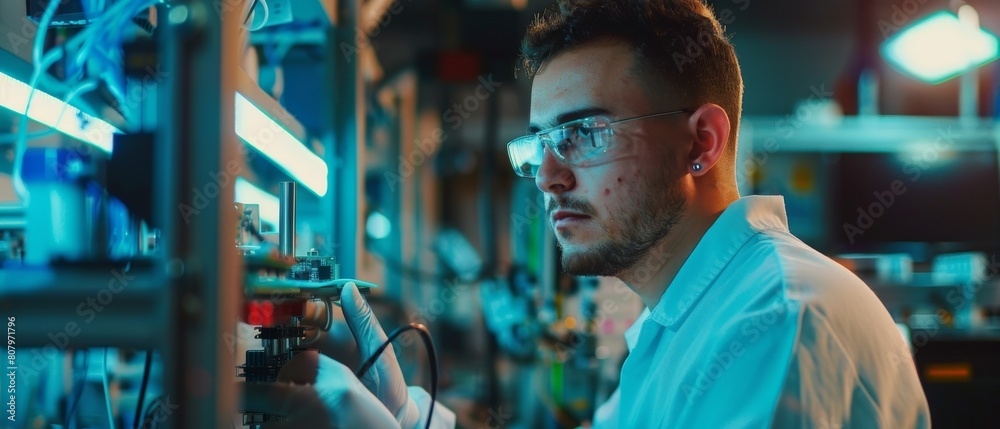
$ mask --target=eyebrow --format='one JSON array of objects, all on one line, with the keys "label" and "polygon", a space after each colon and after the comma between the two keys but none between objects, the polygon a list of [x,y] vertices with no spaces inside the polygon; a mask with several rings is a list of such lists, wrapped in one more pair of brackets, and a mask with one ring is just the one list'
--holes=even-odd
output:
[{"label": "eyebrow", "polygon": [[596,115],[606,114],[610,113],[607,109],[599,107],[587,107],[570,111],[559,114],[556,118],[555,123],[547,123],[548,126],[543,127],[542,125],[536,124],[530,124],[527,131],[530,135],[536,133],[543,129],[547,129],[555,126],[561,124],[575,120],[581,119]]}]

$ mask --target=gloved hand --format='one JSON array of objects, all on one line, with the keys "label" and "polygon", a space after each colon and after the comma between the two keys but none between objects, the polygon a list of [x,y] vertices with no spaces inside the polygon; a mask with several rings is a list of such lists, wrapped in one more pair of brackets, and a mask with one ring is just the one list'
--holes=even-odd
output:
[{"label": "gloved hand", "polygon": [[[424,429],[430,404],[429,396],[420,387],[412,387],[408,389],[391,344],[384,351],[372,367],[360,377],[361,381],[385,406],[395,417],[402,429]],[[341,304],[345,319],[358,344],[362,361],[367,360],[388,338],[354,283],[346,283],[341,294]],[[432,420],[432,428],[452,428],[455,424],[455,414],[439,404],[435,404]],[[420,406],[410,395],[419,398]]]},{"label": "gloved hand", "polygon": [[243,383],[244,396],[242,410],[252,411],[286,416],[286,420],[262,424],[262,429],[276,429],[391,428],[399,428],[399,424],[389,411],[358,379],[349,368],[330,358],[313,351],[307,351],[299,354],[285,365],[279,373],[277,383]]}]

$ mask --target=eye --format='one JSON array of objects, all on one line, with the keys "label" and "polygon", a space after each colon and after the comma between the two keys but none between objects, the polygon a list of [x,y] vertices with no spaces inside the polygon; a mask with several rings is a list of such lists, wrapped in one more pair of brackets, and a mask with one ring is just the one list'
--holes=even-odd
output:
[{"label": "eye", "polygon": [[579,124],[574,130],[572,135],[575,145],[582,147],[598,147],[597,136],[597,129],[589,124]]},{"label": "eye", "polygon": [[565,157],[575,146],[571,139],[567,138],[562,140],[558,143],[554,145],[556,150]]}]

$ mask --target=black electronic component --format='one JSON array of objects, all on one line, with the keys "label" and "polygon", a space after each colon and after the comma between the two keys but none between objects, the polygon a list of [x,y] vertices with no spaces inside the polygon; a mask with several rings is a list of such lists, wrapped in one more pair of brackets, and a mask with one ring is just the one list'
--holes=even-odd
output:
[{"label": "black electronic component", "polygon": [[[86,16],[81,0],[62,0],[56,8],[56,11],[50,23],[50,27],[74,27],[85,26],[94,20]],[[49,2],[45,0],[25,0],[27,14],[30,19],[36,23],[38,23],[46,8]]]},{"label": "black electronic component", "polygon": [[275,327],[254,327],[260,332],[254,337],[263,340],[264,350],[247,350],[245,364],[238,367],[237,377],[245,377],[247,382],[273,382],[277,380],[277,375],[281,368],[298,353],[307,349],[299,345],[301,339],[305,338],[305,327],[297,326],[280,325]]},{"label": "black electronic component", "polygon": [[111,158],[106,165],[106,186],[109,193],[122,201],[131,213],[140,219],[151,222],[153,214],[153,198],[147,191],[153,187],[153,171],[148,166],[153,165],[156,169],[154,161],[154,135],[146,133],[138,134],[122,134],[114,136],[115,149]]},{"label": "black electronic component", "polygon": [[308,252],[307,256],[297,257],[297,263],[292,268],[289,274],[289,278],[296,280],[304,280],[316,282],[333,280],[338,277],[338,272],[335,258],[319,256],[317,250],[313,249]]},{"label": "black electronic component", "polygon": [[326,265],[318,267],[318,277],[322,279],[323,278],[331,278],[332,276],[332,266],[328,265]]},{"label": "black electronic component", "polygon": [[243,414],[243,426],[257,427],[264,423],[275,421],[282,421],[287,420],[285,416],[274,415],[263,413],[249,412]]},{"label": "black electronic component", "polygon": [[[275,383],[282,367],[299,353],[308,349],[300,345],[300,341],[305,337],[305,326],[280,325],[272,327],[254,327],[259,333],[254,337],[262,340],[264,349],[256,350],[247,350],[245,363],[237,367],[237,377],[243,377],[249,383]],[[243,425],[248,426],[253,429],[266,422],[286,420],[283,416],[255,412],[251,410],[243,410]]]},{"label": "black electronic component", "polygon": [[[290,315],[291,325],[287,324],[254,328],[259,331],[255,337],[262,341],[263,349],[246,351],[246,362],[237,367],[237,376],[242,377],[249,383],[275,383],[282,367],[301,352],[308,349],[308,343],[303,344],[307,327],[298,325],[302,315],[298,314],[302,307],[288,309],[278,303],[309,299],[338,300],[342,283],[338,283],[339,277],[339,268],[334,257],[319,256],[318,250],[310,249],[306,256],[295,257],[295,263],[283,273],[284,278],[277,277],[265,279],[266,275],[259,274],[248,281],[247,296],[254,300],[261,299],[270,301],[273,314],[270,320],[287,322]],[[262,424],[272,421],[284,420],[284,417],[257,412],[253,410],[241,410],[244,425],[252,429],[258,429]],[[370,293],[369,286],[360,286],[359,291],[364,294]],[[317,284],[315,289],[298,283],[307,282]],[[433,378],[436,386],[436,359]],[[279,293],[283,288],[289,290],[288,294]],[[259,305],[256,301],[250,301],[253,306]],[[436,393],[436,387],[432,392],[432,398]]]}]

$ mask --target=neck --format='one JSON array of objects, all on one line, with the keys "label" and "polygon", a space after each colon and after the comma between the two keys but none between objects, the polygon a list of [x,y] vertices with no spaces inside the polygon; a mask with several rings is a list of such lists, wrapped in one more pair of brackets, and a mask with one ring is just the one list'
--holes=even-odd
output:
[{"label": "neck", "polygon": [[663,294],[704,235],[725,209],[731,201],[721,201],[707,206],[689,206],[683,213],[678,223],[673,227],[671,232],[651,248],[648,254],[640,260],[632,267],[616,276],[638,294],[646,306],[651,310],[655,308]]}]

